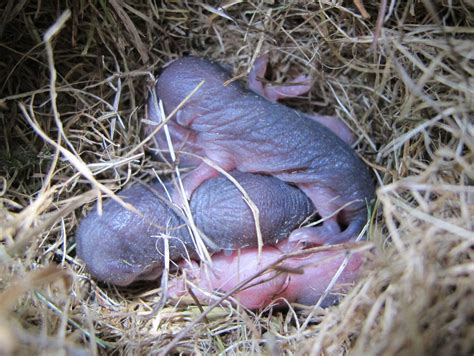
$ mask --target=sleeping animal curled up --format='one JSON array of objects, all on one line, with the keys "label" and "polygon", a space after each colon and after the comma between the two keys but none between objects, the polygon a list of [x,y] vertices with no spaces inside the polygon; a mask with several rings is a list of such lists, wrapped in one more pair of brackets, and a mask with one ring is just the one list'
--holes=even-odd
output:
[{"label": "sleeping animal curled up", "polygon": [[[168,123],[173,144],[180,155],[179,163],[183,166],[196,167],[183,181],[196,222],[213,257],[216,279],[203,281],[205,272],[194,265],[185,267],[197,282],[209,289],[230,290],[246,272],[239,270],[234,250],[240,250],[238,257],[246,261],[250,271],[260,268],[263,261],[273,261],[298,246],[333,244],[355,238],[367,220],[367,204],[374,196],[374,186],[368,170],[347,143],[350,138],[347,129],[328,117],[320,116],[310,117],[265,98],[278,99],[278,91],[263,87],[255,78],[265,65],[265,61],[258,63],[250,78],[251,87],[263,95],[246,90],[237,82],[225,85],[231,74],[215,63],[195,57],[186,57],[171,63],[160,76],[148,106],[148,119],[160,123],[157,97],[163,102],[165,114],[169,114],[204,79],[203,84]],[[120,285],[127,285],[137,280],[157,279],[163,269],[164,238],[168,238],[170,260],[176,262],[184,257],[197,258],[196,250],[184,218],[163,197],[165,193],[161,185],[155,184],[149,187],[135,186],[119,194],[144,213],[139,217],[111,200],[104,205],[104,215],[100,216],[94,210],[80,225],[77,235],[78,254],[85,261],[89,271],[98,279]],[[344,254],[315,252],[305,257],[305,277],[278,275],[280,282],[255,286],[237,294],[246,306],[253,308],[266,306],[275,296],[310,304],[329,282]],[[264,243],[263,259],[257,258],[257,241],[253,216],[236,188],[196,156],[208,158],[237,178],[259,209]],[[361,264],[361,256],[354,256],[341,280],[353,281]],[[315,211],[325,219],[323,225],[299,229],[300,223]],[[166,156],[168,146],[162,130],[154,137],[160,152]],[[171,282],[170,296],[183,295],[183,286],[178,279]],[[289,258],[289,268],[302,267],[301,259]],[[238,269],[238,277],[228,274]],[[325,261],[325,257],[334,258],[333,262]],[[194,291],[202,299],[207,296]],[[155,126],[149,125],[147,131],[153,130]],[[167,183],[167,189],[173,190],[172,185]],[[287,87],[283,92],[288,93],[292,90]],[[179,203],[176,192],[172,196]]]},{"label": "sleeping animal curled up", "polygon": [[[160,276],[164,265],[165,247],[165,238],[168,243],[170,261],[178,261],[184,258],[197,258],[198,254],[184,215],[180,210],[174,208],[167,197],[174,190],[172,182],[168,182],[163,185],[157,181],[147,185],[136,184],[118,194],[125,202],[131,204],[139,211],[140,215],[126,209],[115,200],[109,199],[103,204],[101,216],[96,207],[82,220],[76,233],[77,253],[86,264],[88,271],[97,279],[117,285],[124,286],[140,280],[154,280]],[[257,246],[257,235],[252,212],[236,186],[226,178],[222,176],[207,180],[193,193],[190,206],[195,223],[210,253]],[[231,173],[260,211],[260,227],[264,244],[275,245],[278,241],[283,240],[307,218],[316,213],[313,204],[300,190],[272,177],[236,172]]]},{"label": "sleeping animal curled up", "polygon": [[[158,124],[163,122],[157,99],[162,101],[165,115],[169,114],[180,105],[183,105],[168,122],[169,132],[176,151],[182,152],[179,164],[197,167],[182,180],[187,197],[206,180],[219,174],[214,168],[195,156],[200,156],[211,160],[222,169],[270,175],[288,183],[295,185],[307,195],[324,221],[323,225],[298,229],[291,234],[290,240],[312,245],[333,244],[355,239],[368,220],[368,205],[375,195],[373,180],[368,168],[348,144],[347,128],[343,125],[334,125],[339,121],[323,116],[308,116],[281,104],[266,99],[263,95],[269,96],[271,100],[277,100],[279,95],[269,95],[269,91],[255,78],[265,71],[266,59],[260,60],[250,75],[250,86],[262,95],[243,87],[238,81],[231,81],[232,75],[220,65],[208,60],[191,56],[177,59],[166,67],[158,78],[155,90],[148,103],[148,120]],[[155,135],[158,151],[166,153],[168,145],[162,129]],[[155,125],[149,125],[144,128],[148,134],[153,131]],[[188,100],[183,102],[200,84],[202,84]],[[180,198],[175,196],[178,203]]]},{"label": "sleeping animal curled up", "polygon": [[[136,184],[118,193],[119,197],[136,208],[141,215],[126,209],[115,200],[109,199],[103,205],[101,216],[95,207],[81,222],[76,234],[77,254],[86,264],[88,271],[98,280],[121,286],[126,286],[139,280],[157,280],[161,275],[165,262],[165,242],[167,240],[172,270],[178,264],[187,272],[169,281],[168,297],[178,298],[188,294],[188,288],[193,288],[193,294],[203,303],[211,302],[219,297],[211,292],[228,292],[246,278],[270,265],[275,264],[283,257],[278,269],[272,268],[233,295],[243,306],[253,309],[263,308],[278,299],[276,303],[284,304],[283,300],[305,304],[313,304],[323,294],[347,254],[345,249],[310,252],[296,256],[287,256],[294,246],[287,240],[287,235],[315,212],[314,206],[302,191],[273,177],[237,172],[230,172],[261,212],[261,229],[264,245],[260,257],[257,248],[257,237],[252,213],[239,189],[224,176],[209,179],[196,189],[191,198],[190,205],[197,226],[212,257],[212,274],[207,264],[199,266],[191,260],[198,260],[198,255],[184,216],[167,199],[167,189],[172,195],[173,185],[170,181],[164,185],[156,181],[148,185]],[[356,281],[363,260],[362,255],[354,254],[338,280],[338,284],[325,299],[323,305],[333,304],[345,283]]]}]

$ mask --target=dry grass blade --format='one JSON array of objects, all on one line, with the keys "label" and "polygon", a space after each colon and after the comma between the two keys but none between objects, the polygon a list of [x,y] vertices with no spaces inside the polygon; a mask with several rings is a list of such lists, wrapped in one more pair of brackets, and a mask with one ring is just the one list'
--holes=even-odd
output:
[{"label": "dry grass blade", "polygon": [[[0,354],[83,353],[148,354],[161,350],[189,354],[280,352],[290,354],[388,354],[473,355],[473,301],[474,161],[474,85],[473,78],[474,6],[472,0],[446,1],[321,1],[317,2],[227,1],[220,3],[182,1],[119,1],[39,2],[26,0],[6,2],[0,9],[0,126]],[[379,186],[377,206],[367,228],[370,247],[374,246],[364,277],[338,305],[327,309],[291,305],[287,310],[268,309],[254,312],[228,304],[199,307],[165,304],[158,281],[121,289],[93,282],[76,254],[74,236],[79,221],[103,195],[116,200],[115,192],[133,182],[145,184],[158,176],[165,181],[179,170],[152,159],[147,150],[155,135],[195,91],[146,138],[140,132],[154,79],[164,64],[187,53],[212,58],[234,69],[235,78],[245,78],[256,58],[268,52],[271,64],[266,80],[279,84],[298,74],[309,74],[315,83],[307,97],[288,99],[285,103],[306,112],[341,115],[358,137],[355,150],[375,171]],[[257,232],[259,214],[254,210]]]},{"label": "dry grass blade", "polygon": [[141,36],[139,32],[133,22],[127,14],[123,7],[124,7],[124,4],[121,4],[121,1],[114,0],[110,0],[110,3],[113,7],[117,14],[129,33],[131,34],[132,38],[131,42],[135,45],[137,49],[140,54],[142,60],[145,64],[149,62],[149,58],[148,51],[145,45],[141,39]]},{"label": "dry grass blade", "polygon": [[[215,308],[221,304],[225,299],[231,296],[236,292],[245,288],[255,279],[273,269],[280,271],[279,265],[287,259],[294,257],[302,256],[313,253],[325,251],[337,251],[347,249],[351,252],[355,253],[363,251],[372,247],[369,245],[352,247],[349,243],[348,246],[342,245],[317,247],[291,253],[282,256],[274,262],[257,271],[252,275],[239,283],[233,288],[224,294],[218,299],[207,307],[207,309],[198,316],[185,328],[164,348],[160,352],[161,355],[166,355],[173,351],[177,344],[194,328],[196,324],[205,319],[207,315]],[[320,261],[324,264],[324,259]]]}]

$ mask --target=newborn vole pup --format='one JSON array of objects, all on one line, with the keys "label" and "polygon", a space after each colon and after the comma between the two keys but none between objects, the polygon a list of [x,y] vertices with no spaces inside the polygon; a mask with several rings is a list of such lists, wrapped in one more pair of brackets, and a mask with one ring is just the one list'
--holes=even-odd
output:
[{"label": "newborn vole pup", "polygon": [[[246,89],[237,81],[230,81],[232,75],[221,66],[209,60],[193,57],[185,57],[174,61],[163,70],[156,83],[156,95],[151,95],[148,107],[148,119],[160,123],[162,119],[158,109],[157,98],[162,100],[166,116],[172,112],[200,83],[204,83],[184,104],[168,123],[171,137],[177,151],[188,152],[208,158],[225,170],[230,171],[236,169],[243,172],[267,174],[296,185],[310,198],[319,213],[325,220],[322,226],[296,230],[289,239],[296,241],[306,241],[312,244],[332,244],[354,239],[367,221],[369,203],[374,197],[374,184],[368,168],[358,157],[352,148],[332,131],[320,122],[286,106],[268,100],[252,91]],[[198,166],[184,178],[184,185],[188,196],[205,181],[217,175],[217,171],[197,158],[185,154],[180,156],[180,161],[183,165]],[[155,137],[160,150],[166,151],[168,146],[162,129]],[[155,127],[150,125],[147,132]]]},{"label": "newborn vole pup", "polygon": [[[170,260],[176,262],[188,256],[194,259],[198,256],[184,217],[178,210],[172,208],[164,189],[157,181],[148,186],[137,184],[117,194],[137,209],[143,216],[127,210],[115,201],[110,199],[103,204],[103,214],[99,216],[96,208],[82,220],[76,233],[77,254],[86,264],[87,269],[96,279],[117,285],[124,286],[138,280],[152,280],[161,276],[164,259],[164,239],[168,239]],[[191,197],[190,206],[196,226],[203,232],[204,241],[210,253],[222,250],[231,251],[241,248],[258,246],[254,218],[252,212],[235,185],[225,177],[221,176],[207,181],[198,188]],[[260,212],[260,225],[264,244],[274,244],[284,239],[308,217],[315,212],[314,206],[302,191],[273,177],[236,172],[231,173],[245,190]],[[171,195],[173,185],[169,183],[165,184]]]}]

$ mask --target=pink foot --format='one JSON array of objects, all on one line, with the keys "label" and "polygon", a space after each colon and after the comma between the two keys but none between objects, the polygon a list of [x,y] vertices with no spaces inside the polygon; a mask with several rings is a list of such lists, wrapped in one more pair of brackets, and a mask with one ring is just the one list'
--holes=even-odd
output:
[{"label": "pink foot", "polygon": [[307,247],[311,247],[328,244],[332,244],[332,242],[337,240],[337,236],[340,235],[341,231],[339,226],[335,220],[326,220],[322,226],[310,227],[304,227],[296,230],[291,233],[288,239],[289,242],[300,246]]},{"label": "pink foot", "polygon": [[[291,97],[296,97],[305,94],[310,91],[312,86],[310,77],[306,75],[300,75],[287,83],[279,85],[274,85],[270,84],[264,85],[262,81],[264,77],[268,63],[268,53],[257,58],[251,71],[248,78],[249,84],[249,89],[264,97],[268,100],[272,102]],[[351,145],[355,142],[355,137],[349,127],[340,119],[336,116],[311,115],[305,114],[308,118],[315,120],[329,129],[345,142]]]},{"label": "pink foot", "polygon": [[349,127],[339,117],[335,116],[328,116],[313,114],[315,115],[310,115],[306,114],[307,117],[318,122],[323,125],[330,130],[345,142],[350,145],[356,142],[356,138]]},{"label": "pink foot", "polygon": [[352,213],[349,218],[346,213],[349,207],[339,210],[345,201],[340,199],[331,189],[322,187],[315,184],[298,184],[298,187],[310,198],[319,214],[324,220],[322,226],[308,227],[298,229],[292,232],[289,238],[289,242],[312,246],[333,244],[337,244],[356,239],[366,222],[366,216],[359,214]]},{"label": "pink foot", "polygon": [[348,226],[342,231],[335,220],[329,220],[324,222],[322,226],[300,228],[292,232],[288,239],[289,243],[306,246],[333,245],[357,239],[366,222],[363,218],[356,218],[350,222]]},{"label": "pink foot", "polygon": [[193,170],[184,177],[182,182],[185,196],[183,197],[180,189],[175,189],[172,195],[173,202],[179,206],[183,207],[183,199],[189,200],[193,192],[205,181],[210,178],[217,177],[219,173],[213,168],[205,163],[201,163],[198,167]]},{"label": "pink foot", "polygon": [[270,84],[263,86],[262,79],[264,78],[268,62],[268,53],[257,58],[251,71],[248,78],[249,84],[249,89],[264,97],[270,101],[275,102],[281,99],[292,97],[296,97],[306,93],[312,88],[311,79],[306,75],[300,75],[287,83],[280,85],[274,85]]}]

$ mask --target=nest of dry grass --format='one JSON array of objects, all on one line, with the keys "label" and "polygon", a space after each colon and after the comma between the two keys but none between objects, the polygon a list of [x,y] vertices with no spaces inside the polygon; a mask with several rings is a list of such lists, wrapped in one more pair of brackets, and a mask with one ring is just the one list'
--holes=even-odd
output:
[{"label": "nest of dry grass", "polygon": [[[472,1],[425,1],[402,0],[389,2],[378,17],[381,5],[365,4],[365,18],[352,1],[282,1],[236,2],[141,1],[129,2],[84,0],[76,2],[7,1],[0,10],[0,128],[0,287],[0,353],[116,353],[154,353],[172,346],[174,352],[227,353],[400,354],[472,354],[474,350],[474,236],[473,232],[474,198],[474,128],[473,124],[474,102],[474,5]],[[365,276],[339,305],[328,309],[267,310],[259,313],[225,307],[214,308],[203,321],[195,322],[201,312],[198,307],[167,307],[152,313],[161,296],[157,287],[121,291],[92,281],[75,255],[74,234],[78,222],[96,201],[136,180],[149,180],[155,173],[166,174],[170,169],[150,159],[140,135],[140,122],[153,75],[166,62],[185,53],[211,57],[232,66],[244,78],[256,57],[268,50],[272,55],[272,80],[280,82],[296,73],[308,73],[317,79],[310,95],[287,102],[301,110],[339,114],[359,137],[357,149],[376,173],[379,185],[376,209],[367,237],[374,248]]]}]

